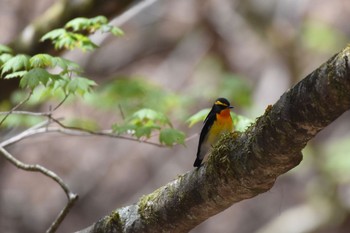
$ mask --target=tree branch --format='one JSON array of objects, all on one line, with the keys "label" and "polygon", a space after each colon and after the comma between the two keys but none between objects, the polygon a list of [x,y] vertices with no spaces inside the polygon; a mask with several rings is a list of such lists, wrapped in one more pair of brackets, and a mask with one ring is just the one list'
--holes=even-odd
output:
[{"label": "tree branch", "polygon": [[8,112],[6,113],[5,117],[1,119],[0,123],[0,127],[3,123],[11,113],[21,106],[29,100],[33,92],[31,90],[27,97],[20,102],[15,106]]},{"label": "tree branch", "polygon": [[59,184],[64,191],[67,197],[68,201],[66,205],[58,215],[56,219],[52,223],[48,230],[47,231],[48,233],[55,232],[58,227],[61,223],[78,198],[78,195],[70,191],[68,187],[64,182],[58,175],[42,166],[37,164],[33,165],[26,164],[20,161],[14,157],[6,150],[1,146],[0,148],[0,152],[3,154],[4,158],[14,165],[18,168],[26,171],[39,172],[55,181],[55,182]]},{"label": "tree branch", "polygon": [[117,209],[81,232],[187,232],[203,221],[242,200],[250,198],[267,191],[272,187],[277,177],[298,165],[302,159],[301,151],[309,140],[343,113],[350,109],[350,71],[348,61],[350,54],[350,47],[347,47],[282,95],[280,99],[272,106],[268,106],[264,115],[258,118],[255,123],[243,133],[232,133],[227,135],[215,146],[207,163],[199,169],[193,170],[181,176],[150,194],[142,197],[136,204]]}]

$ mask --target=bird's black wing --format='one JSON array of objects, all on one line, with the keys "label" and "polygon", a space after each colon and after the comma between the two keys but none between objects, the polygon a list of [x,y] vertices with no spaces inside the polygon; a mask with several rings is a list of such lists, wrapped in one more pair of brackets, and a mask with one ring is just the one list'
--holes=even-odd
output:
[{"label": "bird's black wing", "polygon": [[203,159],[204,158],[200,158],[201,148],[202,144],[207,136],[210,129],[213,124],[214,120],[215,122],[216,115],[214,111],[210,111],[210,112],[207,116],[204,122],[204,125],[201,131],[198,145],[197,154],[196,161],[195,159],[194,165],[195,167],[199,167],[200,166]]}]

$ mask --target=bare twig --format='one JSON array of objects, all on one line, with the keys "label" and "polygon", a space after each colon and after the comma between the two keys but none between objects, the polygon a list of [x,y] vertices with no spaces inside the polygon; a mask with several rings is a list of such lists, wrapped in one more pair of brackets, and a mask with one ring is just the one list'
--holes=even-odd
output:
[{"label": "bare twig", "polygon": [[48,116],[53,113],[49,112],[39,112],[23,111],[9,111],[7,112],[0,112],[0,115],[9,115],[11,114],[22,115],[39,116]]},{"label": "bare twig", "polygon": [[48,177],[54,181],[59,184],[64,191],[68,199],[68,200],[67,204],[59,214],[55,220],[51,225],[47,231],[48,232],[54,232],[63,220],[65,216],[66,216],[73,205],[78,198],[78,195],[70,191],[68,187],[64,182],[58,175],[42,166],[37,164],[33,165],[27,164],[22,162],[11,155],[8,151],[3,148],[5,147],[0,146],[0,152],[3,154],[4,158],[14,165],[18,168],[24,170],[34,172],[39,172]]},{"label": "bare twig", "polygon": [[[107,136],[107,137],[118,138],[133,141],[140,142],[148,144],[159,147],[166,147],[162,144],[156,143],[148,141],[140,140],[136,138],[128,137],[119,135],[111,132],[111,130],[96,131],[92,131],[87,129],[83,129],[78,127],[75,127],[67,126],[62,123],[58,120],[52,117],[50,117],[51,120],[56,123],[61,127],[64,129],[58,130],[63,133],[77,135],[76,133],[78,133],[79,136],[87,135]],[[65,129],[67,130],[62,130]],[[66,131],[69,130],[71,131]]]},{"label": "bare twig", "polygon": [[23,139],[36,134],[45,132],[46,128],[41,128],[49,125],[50,121],[51,120],[47,120],[42,122],[16,135],[8,139],[3,141],[0,143],[0,147],[5,147],[15,143],[22,140]]},{"label": "bare twig", "polygon": [[125,120],[125,117],[121,104],[118,104],[118,106],[122,119]]},{"label": "bare twig", "polygon": [[62,101],[55,107],[54,107],[52,111],[49,112],[52,112],[56,110],[66,101],[69,96],[69,94],[66,94]]},{"label": "bare twig", "polygon": [[11,113],[21,106],[30,99],[31,95],[32,95],[33,91],[31,90],[27,97],[24,99],[10,110],[10,111],[6,113],[5,117],[0,121],[0,127],[3,123]]},{"label": "bare twig", "polygon": [[72,207],[73,207],[75,203],[78,199],[78,195],[74,193],[70,192],[68,199],[68,201],[66,205],[60,212],[56,218],[55,221],[53,221],[49,228],[46,232],[48,233],[52,233],[55,232],[66,216],[69,212]]},{"label": "bare twig", "polygon": [[[19,134],[11,138],[0,143],[0,146],[3,147],[11,145],[24,139],[34,135],[46,133],[50,133],[54,132],[74,136],[101,136],[113,138],[117,138],[132,141],[148,144],[159,147],[166,147],[162,144],[156,143],[148,141],[138,140],[140,139],[120,135],[112,133],[110,130],[97,131],[97,132],[84,129],[76,127],[72,127],[66,126],[59,121],[59,120],[54,118],[50,118],[53,122],[57,123],[60,127],[51,127],[37,128],[33,129],[33,128],[26,130]],[[47,125],[47,121],[46,122]]]}]

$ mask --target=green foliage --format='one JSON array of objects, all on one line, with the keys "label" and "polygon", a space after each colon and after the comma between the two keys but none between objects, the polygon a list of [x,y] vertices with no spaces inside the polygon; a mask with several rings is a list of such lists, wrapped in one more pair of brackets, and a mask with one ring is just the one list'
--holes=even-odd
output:
[{"label": "green foliage", "polygon": [[20,87],[24,88],[26,87],[30,87],[28,88],[33,89],[40,84],[47,85],[48,82],[51,81],[51,74],[47,71],[45,69],[39,68],[35,68],[25,73],[23,76],[20,81]]},{"label": "green foliage", "polygon": [[171,124],[169,120],[163,113],[155,111],[151,109],[141,109],[132,114],[123,124],[114,124],[112,127],[113,131],[119,135],[124,134],[130,134],[138,138],[144,137],[149,139],[152,135],[152,133],[159,133],[159,139],[160,143],[170,146],[176,144],[183,144],[185,136],[183,132],[173,129]]},{"label": "green foliage", "polygon": [[0,44],[0,67],[6,62],[12,58],[13,57],[12,53],[12,49],[4,45]]},{"label": "green foliage", "polygon": [[220,95],[225,97],[231,100],[234,100],[234,102],[230,102],[232,106],[238,106],[242,107],[245,106],[249,106],[252,102],[252,98],[251,100],[252,93],[251,88],[248,84],[242,77],[229,73],[225,73],[219,85]]},{"label": "green foliage", "polygon": [[236,113],[231,113],[232,119],[233,119],[234,131],[244,132],[250,125],[254,123],[254,121],[253,120],[242,115],[234,114]]},{"label": "green foliage", "polygon": [[[141,106],[153,106],[156,110],[148,108],[143,108],[135,112],[122,123],[113,125],[113,131],[118,134],[130,134],[138,138],[149,138],[153,135],[159,135],[159,142],[164,145],[171,146],[175,144],[183,144],[185,139],[185,134],[182,132],[173,128],[171,123],[167,116],[162,111],[177,103],[175,95],[172,95],[153,84],[147,83],[143,80],[128,79],[116,80],[112,85],[106,85],[106,88],[94,97],[98,105],[115,106],[116,100],[120,100],[123,105],[127,102],[126,107],[133,106],[131,109],[140,109]],[[20,78],[19,86],[23,89],[29,89],[33,91],[31,97],[27,102],[28,105],[45,101],[52,96],[58,96],[62,99],[66,99],[69,94],[77,94],[82,95],[91,91],[92,87],[96,85],[94,81],[81,77],[82,69],[77,63],[60,57],[56,57],[49,54],[38,54],[31,56],[23,54],[13,55],[11,49],[5,46],[0,45],[0,62],[1,76],[5,79]],[[124,33],[119,29],[108,24],[108,20],[105,17],[99,16],[91,19],[83,18],[77,18],[70,21],[62,28],[53,30],[42,37],[40,41],[51,40],[56,49],[72,49],[79,48],[85,51],[90,51],[98,47],[90,39],[88,35],[98,31],[103,32],[109,32],[115,35],[121,35]],[[99,127],[90,121],[84,121],[80,119],[68,124],[90,130],[95,130]],[[30,117],[19,115],[8,118],[7,123],[13,123],[10,119],[14,119],[18,122],[34,122],[31,118],[38,119],[35,115]],[[22,92],[16,92],[14,101],[18,103],[28,96]]]},{"label": "green foliage", "polygon": [[64,28],[56,29],[52,31],[45,34],[40,41],[51,40],[54,45],[55,49],[67,49],[72,50],[76,48],[80,48],[84,51],[92,51],[98,47],[87,35],[100,31],[104,33],[109,32],[114,35],[119,36],[123,35],[122,30],[109,24],[107,18],[103,16],[99,16],[92,18],[87,18],[79,17],[67,22]]},{"label": "green foliage", "polygon": [[[26,115],[18,115],[12,114],[14,115],[11,115],[5,120],[1,126],[2,127],[16,128],[17,127],[29,127],[37,124],[43,121],[43,117],[34,116]],[[1,121],[4,116],[5,115],[2,115],[1,114],[0,119]]]},{"label": "green foliage", "polygon": [[149,109],[141,109],[134,113],[129,120],[131,122],[136,125],[146,123],[146,124],[150,123],[152,125],[158,124],[161,125],[167,125],[171,126],[171,124],[169,120],[163,113],[154,111],[155,110]]},{"label": "green foliage", "polygon": [[7,46],[0,44],[0,54],[7,54],[5,53],[10,54],[13,52],[11,48]]},{"label": "green foliage", "polygon": [[151,109],[142,109],[137,111],[133,114],[122,124],[113,124],[113,131],[119,134],[124,134],[126,133],[134,135],[138,138],[145,137],[150,138],[152,131],[160,130],[163,126],[170,125],[168,118],[164,114],[155,111]]},{"label": "green foliage", "polygon": [[13,56],[13,55],[8,53],[4,53],[0,55],[0,67],[6,62],[12,58]]},{"label": "green foliage", "polygon": [[328,25],[324,23],[320,23],[315,21],[307,21],[303,26],[301,34],[302,35],[301,40],[304,46],[312,50],[327,53],[334,53],[331,51],[337,50],[346,45],[348,40],[345,35],[335,28]]},{"label": "green foliage", "polygon": [[178,108],[176,116],[179,117],[179,110],[184,110],[179,96],[174,93],[165,90],[156,84],[149,82],[146,78],[142,79],[137,77],[117,77],[112,81],[98,87],[95,92],[86,97],[86,102],[95,107],[108,110],[115,109],[119,112],[121,108],[125,115],[130,115],[138,109],[145,108],[150,108],[162,112],[169,112],[173,108]]},{"label": "green foliage", "polygon": [[210,110],[209,108],[205,108],[207,109],[203,109],[199,111],[193,115],[188,118],[186,122],[189,124],[189,127],[193,127],[192,126],[199,122],[203,122],[208,114],[209,114]]},{"label": "green foliage", "polygon": [[181,131],[177,130],[173,128],[165,128],[160,131],[159,139],[160,143],[164,144],[168,146],[171,146],[175,144],[184,144],[185,140],[185,134]]},{"label": "green foliage", "polygon": [[219,97],[224,97],[231,101],[231,106],[239,106],[240,108],[248,106],[252,103],[252,90],[251,86],[244,77],[233,73],[227,69],[221,59],[215,56],[208,56],[200,62],[196,71],[194,74],[196,85],[192,91],[200,95],[195,98],[205,98],[209,102],[213,101]]},{"label": "green foliage", "polygon": [[20,54],[8,59],[2,66],[1,69],[1,74],[6,80],[6,74],[10,74],[17,71],[29,70],[30,68],[30,64],[29,60],[30,58],[28,55]]},{"label": "green foliage", "polygon": [[[1,60],[3,64],[1,66],[1,76],[5,79],[20,78],[20,88],[28,88],[33,90],[41,85],[47,88],[46,94],[50,93],[55,94],[56,89],[60,89],[65,95],[71,94],[76,94],[83,95],[91,90],[91,88],[97,84],[95,82],[86,78],[77,76],[83,71],[80,66],[74,62],[60,57],[55,57],[48,54],[38,54],[31,57],[23,54],[19,54],[14,56],[10,55],[9,54],[8,59]],[[56,68],[56,73],[50,72],[46,70],[51,68]],[[11,50],[2,49],[6,52]],[[2,54],[3,57],[6,54]]]}]

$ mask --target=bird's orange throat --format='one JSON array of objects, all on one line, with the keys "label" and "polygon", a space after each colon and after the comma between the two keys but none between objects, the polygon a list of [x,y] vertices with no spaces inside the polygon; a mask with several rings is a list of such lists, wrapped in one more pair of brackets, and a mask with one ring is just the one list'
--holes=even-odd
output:
[{"label": "bird's orange throat", "polygon": [[220,112],[221,113],[216,114],[216,124],[220,125],[225,129],[229,131],[231,131],[233,126],[231,125],[233,124],[232,119],[230,113],[230,109],[225,109]]},{"label": "bird's orange throat", "polygon": [[228,118],[232,121],[230,113],[230,109],[225,109],[223,110],[218,114],[217,115],[218,118],[225,118],[223,119]]}]

